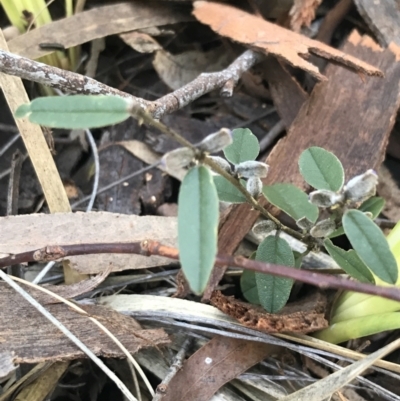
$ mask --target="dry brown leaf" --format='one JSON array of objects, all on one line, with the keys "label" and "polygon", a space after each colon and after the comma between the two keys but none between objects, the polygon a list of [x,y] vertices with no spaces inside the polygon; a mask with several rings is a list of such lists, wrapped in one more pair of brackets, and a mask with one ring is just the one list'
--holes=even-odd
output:
[{"label": "dry brown leaf", "polygon": [[315,18],[315,13],[317,8],[321,4],[322,0],[294,0],[294,3],[289,13],[290,17],[290,25],[293,31],[300,32],[302,26],[310,27],[311,23]]},{"label": "dry brown leaf", "polygon": [[[135,157],[150,165],[161,161],[161,155],[153,150],[150,146],[140,141],[136,140],[132,140],[128,141],[122,141],[114,143],[123,147]],[[159,164],[157,167],[163,171],[165,171],[171,176],[181,181],[185,175],[187,170],[181,168],[173,170],[169,169],[165,166],[163,164]]]},{"label": "dry brown leaf", "polygon": [[[4,217],[0,217],[0,258],[9,255],[32,250],[50,245],[63,245],[85,243],[112,243],[138,241],[146,239],[156,240],[166,245],[177,247],[177,219],[173,217],[125,215],[105,212],[96,212],[86,213],[78,212],[76,213],[58,213],[53,215],[39,214]],[[110,267],[112,271],[147,268],[171,263],[169,259],[154,256],[148,257],[139,255],[101,254],[78,256],[69,258],[72,268],[87,274],[97,274]]]},{"label": "dry brown leaf", "polygon": [[172,55],[165,51],[158,51],[153,61],[153,65],[159,76],[171,89],[175,90],[180,88],[186,84],[192,81],[202,73],[213,72],[226,68],[233,59],[232,54],[219,48],[205,52],[196,50],[186,52],[176,55]]},{"label": "dry brown leaf", "polygon": [[122,40],[129,46],[138,52],[143,53],[152,53],[156,51],[163,49],[158,42],[151,36],[146,33],[134,31],[125,33],[119,35]]},{"label": "dry brown leaf", "polygon": [[39,48],[39,43],[50,43],[54,42],[62,44],[67,49],[95,39],[132,30],[192,20],[186,7],[178,4],[160,3],[154,4],[138,1],[129,2],[97,7],[51,23],[31,31],[12,40],[8,44],[11,52],[33,59],[49,54],[53,51]]},{"label": "dry brown leaf", "polygon": [[219,388],[245,371],[270,355],[279,353],[282,348],[277,346],[221,336],[216,336],[189,358],[168,385],[165,395],[160,399],[164,401],[175,401],[179,400],[192,401],[208,401]]},{"label": "dry brown leaf", "polygon": [[[61,333],[59,329],[5,283],[0,284],[0,300],[2,307],[2,312],[0,316],[0,356],[3,350],[14,352],[14,363],[34,363],[57,359],[74,359],[84,357],[83,352],[79,349],[66,337]],[[141,348],[169,343],[168,337],[162,329],[152,330],[146,330],[138,329],[138,324],[131,318],[104,307],[87,305],[81,307],[91,316],[99,321],[118,338],[131,353],[137,352]],[[81,315],[64,304],[46,305],[47,310],[52,314],[76,336],[96,354],[107,357],[125,357],[118,346],[87,317]],[[40,301],[43,296],[41,291],[29,289],[28,292],[36,299]]]},{"label": "dry brown leaf", "polygon": [[257,51],[274,55],[295,67],[303,69],[319,80],[326,80],[325,76],[320,73],[318,68],[304,59],[311,54],[330,60],[361,73],[369,75],[382,76],[382,71],[356,58],[322,43],[308,38],[233,7],[224,4],[202,1],[195,1],[194,6],[194,15],[201,22],[208,25],[216,32],[222,36],[228,37],[246,45]]},{"label": "dry brown leaf", "polygon": [[327,305],[327,298],[321,293],[317,292],[303,300],[298,301],[287,305],[278,314],[271,314],[266,312],[262,307],[237,300],[233,297],[224,296],[220,291],[214,291],[210,299],[211,304],[223,312],[236,319],[245,326],[269,333],[279,333],[283,332],[300,333],[306,333],[316,331],[328,327],[328,322],[325,318],[325,314]]}]

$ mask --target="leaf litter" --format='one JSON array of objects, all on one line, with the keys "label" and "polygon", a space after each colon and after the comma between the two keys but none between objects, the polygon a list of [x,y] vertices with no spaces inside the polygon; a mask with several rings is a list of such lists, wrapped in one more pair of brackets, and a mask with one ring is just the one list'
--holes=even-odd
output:
[{"label": "leaf litter", "polygon": [[[50,52],[39,48],[39,43],[52,41],[60,43],[67,48],[102,37],[135,30],[129,39],[136,50],[146,52],[157,52],[159,67],[155,69],[160,79],[173,88],[179,88],[198,74],[205,73],[214,60],[216,70],[224,68],[216,58],[208,63],[197,63],[195,58],[184,59],[193,50],[201,59],[208,51],[190,48],[189,52],[182,51],[182,42],[169,48],[162,36],[154,40],[155,33],[140,29],[168,24],[183,23],[191,20],[189,4],[175,4],[160,2],[154,7],[137,1],[98,7],[31,31],[8,42],[12,52],[35,58]],[[6,255],[57,243],[112,242],[131,241],[135,239],[157,239],[166,244],[176,246],[176,220],[147,216],[130,216],[97,212],[85,217],[81,214],[39,215],[6,217],[0,219],[0,252]],[[324,80],[325,76],[314,66],[302,58],[309,54],[316,54],[367,75],[381,75],[380,70],[346,53],[312,40],[225,4],[196,2],[194,14],[199,20],[208,24],[219,34],[256,50],[272,54],[294,66],[303,69],[319,80]],[[186,391],[185,400],[198,395],[200,399],[209,399],[216,392],[212,399],[242,400],[243,381],[233,391],[224,385],[266,357],[274,364],[278,361],[274,346],[248,340],[223,337],[232,334],[233,326],[221,326],[226,328],[214,338],[212,332],[196,346],[201,348],[189,358],[170,384],[171,391],[160,398],[178,399],[176,395]],[[75,359],[82,355],[41,319],[29,321],[36,313],[3,285],[0,290],[4,305],[9,309],[0,327],[15,328],[13,340],[2,332],[1,356],[10,363],[62,358]],[[81,273],[100,274],[96,278],[68,286],[52,286],[52,290],[73,298],[94,288],[109,272],[127,269],[146,269],[169,264],[168,260],[130,256],[125,260],[118,254],[107,260],[102,254],[92,256],[71,258],[71,266]],[[372,363],[397,347],[395,343],[344,369],[341,374],[331,376],[304,390],[282,398],[284,392],[280,392],[280,399],[324,399],[358,376]],[[213,301],[235,318],[236,330],[245,329],[238,322],[270,333],[278,315],[266,316],[252,309],[246,303],[215,293]],[[108,339],[97,333],[96,328],[86,328],[87,321],[61,304],[51,304],[41,295],[29,289],[62,320],[76,324],[76,331],[88,330],[92,349],[107,357],[121,356]],[[139,334],[137,340],[145,347],[154,347],[146,342],[146,330],[140,330],[131,318],[114,311],[98,306],[89,305],[90,314],[102,318],[117,335]],[[167,299],[160,299],[162,306],[152,323],[159,322],[172,334],[202,332],[211,321],[201,320],[198,328],[169,325],[179,323],[185,312],[178,303],[174,306],[173,321],[162,320],[168,315]],[[290,23],[295,32],[312,23],[319,1],[296,1],[290,12]],[[317,314],[317,307],[308,314],[302,313],[292,320],[284,314],[279,317],[288,323],[281,325],[281,330],[295,332],[308,331],[315,312],[320,326],[326,325],[323,307]],[[118,144],[148,163],[158,161],[157,155],[124,137]],[[153,367],[142,358],[141,363],[151,371],[166,360],[158,350],[147,349],[138,353],[154,352],[157,357]],[[392,395],[360,378],[362,382],[386,398],[395,399]],[[276,7],[272,16],[266,7],[258,11],[268,18],[275,18],[280,9]],[[238,17],[243,19],[242,30],[228,31],[230,24],[237,25]],[[126,337],[128,349],[135,353],[138,348],[131,337]],[[167,344],[168,340],[165,332],[157,331],[159,344]],[[180,67],[174,74],[167,62],[168,58]],[[268,43],[253,34],[268,32]],[[200,370],[209,366],[206,361],[209,354],[213,355],[211,369]],[[217,23],[222,16],[227,23],[223,28]],[[172,31],[179,39],[183,36],[173,26]],[[32,336],[32,327],[39,327],[38,332]],[[223,319],[233,324],[225,314],[219,317]],[[221,56],[228,56],[229,52],[220,50]],[[143,308],[150,315],[148,302]],[[159,85],[156,91],[167,94]],[[229,117],[222,113],[216,120]],[[198,104],[198,110],[204,110],[204,105]],[[147,85],[139,81],[133,85]],[[194,60],[193,64],[188,65],[188,60]],[[36,340],[35,347],[28,348]],[[128,41],[128,32],[123,37]],[[55,339],[60,342],[52,346]],[[292,392],[292,387],[285,394]]]}]

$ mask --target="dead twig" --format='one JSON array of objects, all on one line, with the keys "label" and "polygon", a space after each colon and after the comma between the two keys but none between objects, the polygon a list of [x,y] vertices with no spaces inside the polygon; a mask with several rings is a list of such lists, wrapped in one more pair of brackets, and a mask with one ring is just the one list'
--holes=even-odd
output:
[{"label": "dead twig", "polygon": [[158,119],[165,115],[182,108],[203,95],[217,89],[223,88],[223,96],[230,96],[233,92],[233,87],[239,80],[242,74],[264,58],[264,56],[251,50],[247,50],[235,60],[225,69],[218,72],[208,73],[204,73],[200,75],[193,81],[169,94],[166,95],[157,100],[150,103],[148,110],[154,118]]},{"label": "dead twig", "polygon": [[264,56],[251,50],[247,50],[222,71],[202,74],[194,80],[181,88],[154,101],[147,101],[106,85],[94,79],[72,72],[38,62],[0,49],[0,71],[9,74],[73,94],[102,95],[114,95],[130,99],[134,101],[154,117],[158,119],[187,105],[203,95],[217,89],[223,89],[223,96],[232,95],[234,87],[243,73],[262,60]]},{"label": "dead twig", "polygon": [[[219,267],[228,266],[243,268],[280,277],[284,277],[303,282],[323,289],[334,288],[380,296],[389,299],[400,301],[400,288],[379,286],[359,282],[320,273],[309,272],[305,270],[299,270],[288,267],[247,259],[241,256],[217,255],[214,263]],[[165,246],[156,241],[138,241],[127,243],[97,243],[49,246],[35,250],[8,256],[0,259],[0,268],[19,263],[47,261],[73,256],[104,253],[137,254],[148,256],[156,255],[178,260],[179,254],[176,248]]]},{"label": "dead twig", "polygon": [[153,401],[161,401],[167,390],[168,386],[172,379],[183,366],[183,361],[187,353],[193,342],[193,337],[189,337],[183,342],[182,346],[176,355],[170,368],[167,374],[161,383],[157,387],[156,391],[156,395],[154,396]]}]

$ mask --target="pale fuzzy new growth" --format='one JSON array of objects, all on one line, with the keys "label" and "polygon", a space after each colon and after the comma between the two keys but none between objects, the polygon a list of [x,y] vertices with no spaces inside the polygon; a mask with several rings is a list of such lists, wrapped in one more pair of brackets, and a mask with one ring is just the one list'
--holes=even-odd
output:
[{"label": "pale fuzzy new growth", "polygon": [[232,138],[231,131],[225,128],[221,128],[218,132],[209,135],[199,143],[197,147],[202,151],[210,153],[215,153],[220,151],[232,143]]},{"label": "pale fuzzy new growth", "polygon": [[185,148],[179,148],[165,154],[162,159],[162,163],[167,167],[165,168],[172,170],[185,167],[189,165],[194,159],[194,152],[192,149],[184,147]]},{"label": "pale fuzzy new growth", "polygon": [[267,175],[269,169],[269,165],[266,164],[261,162],[255,161],[246,161],[239,164],[235,167],[235,173],[239,175],[240,177],[249,178],[257,177],[260,178],[265,178]]},{"label": "pale fuzzy new growth", "polygon": [[257,236],[264,237],[277,228],[276,224],[272,221],[270,220],[264,220],[255,224],[252,230],[255,235]]},{"label": "pale fuzzy new growth", "polygon": [[343,196],[342,194],[338,194],[332,191],[326,190],[316,190],[318,191],[314,191],[309,194],[309,202],[319,207],[323,208],[327,208],[332,206],[343,201]]},{"label": "pale fuzzy new growth", "polygon": [[378,183],[378,177],[375,171],[371,169],[362,174],[355,177],[350,180],[344,188],[344,193],[346,200],[357,203],[360,203],[366,200],[375,195],[376,191],[376,187]]},{"label": "pale fuzzy new growth", "polygon": [[311,228],[310,233],[314,238],[323,238],[328,236],[332,233],[333,233],[336,228],[336,225],[334,221],[329,219],[327,219],[319,222],[313,227]]},{"label": "pale fuzzy new growth", "polygon": [[305,230],[309,230],[313,227],[313,223],[306,217],[302,217],[302,218],[297,220],[296,223],[297,226],[301,229]]},{"label": "pale fuzzy new growth", "polygon": [[230,174],[232,173],[231,165],[226,160],[221,157],[217,156],[210,156],[210,159],[214,161],[218,166]]},{"label": "pale fuzzy new growth", "polygon": [[252,177],[247,180],[246,187],[247,191],[250,193],[253,198],[258,198],[262,191],[262,182],[260,178],[256,177]]}]

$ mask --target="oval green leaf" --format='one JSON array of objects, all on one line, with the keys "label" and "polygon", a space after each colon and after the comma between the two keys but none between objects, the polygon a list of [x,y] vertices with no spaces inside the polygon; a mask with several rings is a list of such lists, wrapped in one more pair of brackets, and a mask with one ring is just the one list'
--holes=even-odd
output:
[{"label": "oval green leaf", "polygon": [[338,158],[334,154],[319,147],[311,147],[303,151],[299,159],[299,166],[300,172],[306,182],[316,189],[336,191],[340,190],[344,182],[344,170],[342,165]]},{"label": "oval green leaf", "polygon": [[30,103],[19,106],[15,113],[16,117],[27,117],[31,122],[54,128],[75,129],[97,128],[122,122],[130,116],[129,109],[129,102],[125,99],[115,96],[107,96],[101,95],[97,96],[75,95],[70,96],[50,97],[43,97],[35,99]]},{"label": "oval green leaf", "polygon": [[327,250],[330,255],[343,270],[348,274],[354,278],[362,282],[371,283],[375,283],[374,277],[369,269],[365,264],[359,257],[357,253],[353,250],[346,251],[341,248],[336,246],[328,238],[324,242],[325,249]]},{"label": "oval green leaf", "polygon": [[214,183],[216,187],[219,199],[221,201],[233,203],[242,203],[246,202],[246,198],[237,188],[222,176],[217,175],[213,177],[214,179]]},{"label": "oval green leaf", "polygon": [[259,305],[260,303],[258,293],[257,285],[255,276],[256,272],[249,270],[244,270],[241,277],[240,282],[241,290],[243,295],[246,300],[252,304]]},{"label": "oval green leaf", "polygon": [[303,217],[305,217],[309,220],[314,223],[317,219],[319,211],[317,206],[314,205],[309,202],[307,194],[305,193],[295,186],[291,184],[278,183],[273,185],[263,187],[263,193],[269,202],[282,210],[297,221]]},{"label": "oval green leaf", "polygon": [[180,189],[178,201],[178,239],[180,260],[184,274],[193,292],[200,295],[205,289],[214,265],[215,258],[217,251],[217,233],[219,214],[219,208],[218,197],[211,173],[205,166],[196,166],[187,173],[182,182]]},{"label": "oval green leaf", "polygon": [[233,142],[228,146],[224,149],[224,154],[227,160],[234,164],[238,164],[242,162],[251,160],[251,161],[255,160],[259,153],[260,149],[259,143],[257,137],[248,129],[239,128],[232,131],[232,138]]},{"label": "oval green leaf", "polygon": [[390,249],[387,241],[382,232],[377,225],[362,212],[358,210],[349,210],[344,215],[342,221],[345,232],[352,246],[362,260],[377,277],[386,282],[392,284],[396,283],[398,275],[397,263]]},{"label": "oval green leaf", "polygon": [[363,202],[359,208],[360,211],[373,213],[372,214],[372,219],[376,219],[382,210],[385,204],[385,200],[383,198],[376,196],[375,196],[368,199],[364,202]]},{"label": "oval green leaf", "polygon": [[[256,272],[255,277],[260,304],[270,313],[276,313],[285,306],[289,297],[293,283],[293,279],[284,278]],[[267,236],[258,247],[256,255],[256,260],[281,265],[293,267],[295,266],[295,261],[293,253],[288,243],[282,238],[275,236]]]}]

